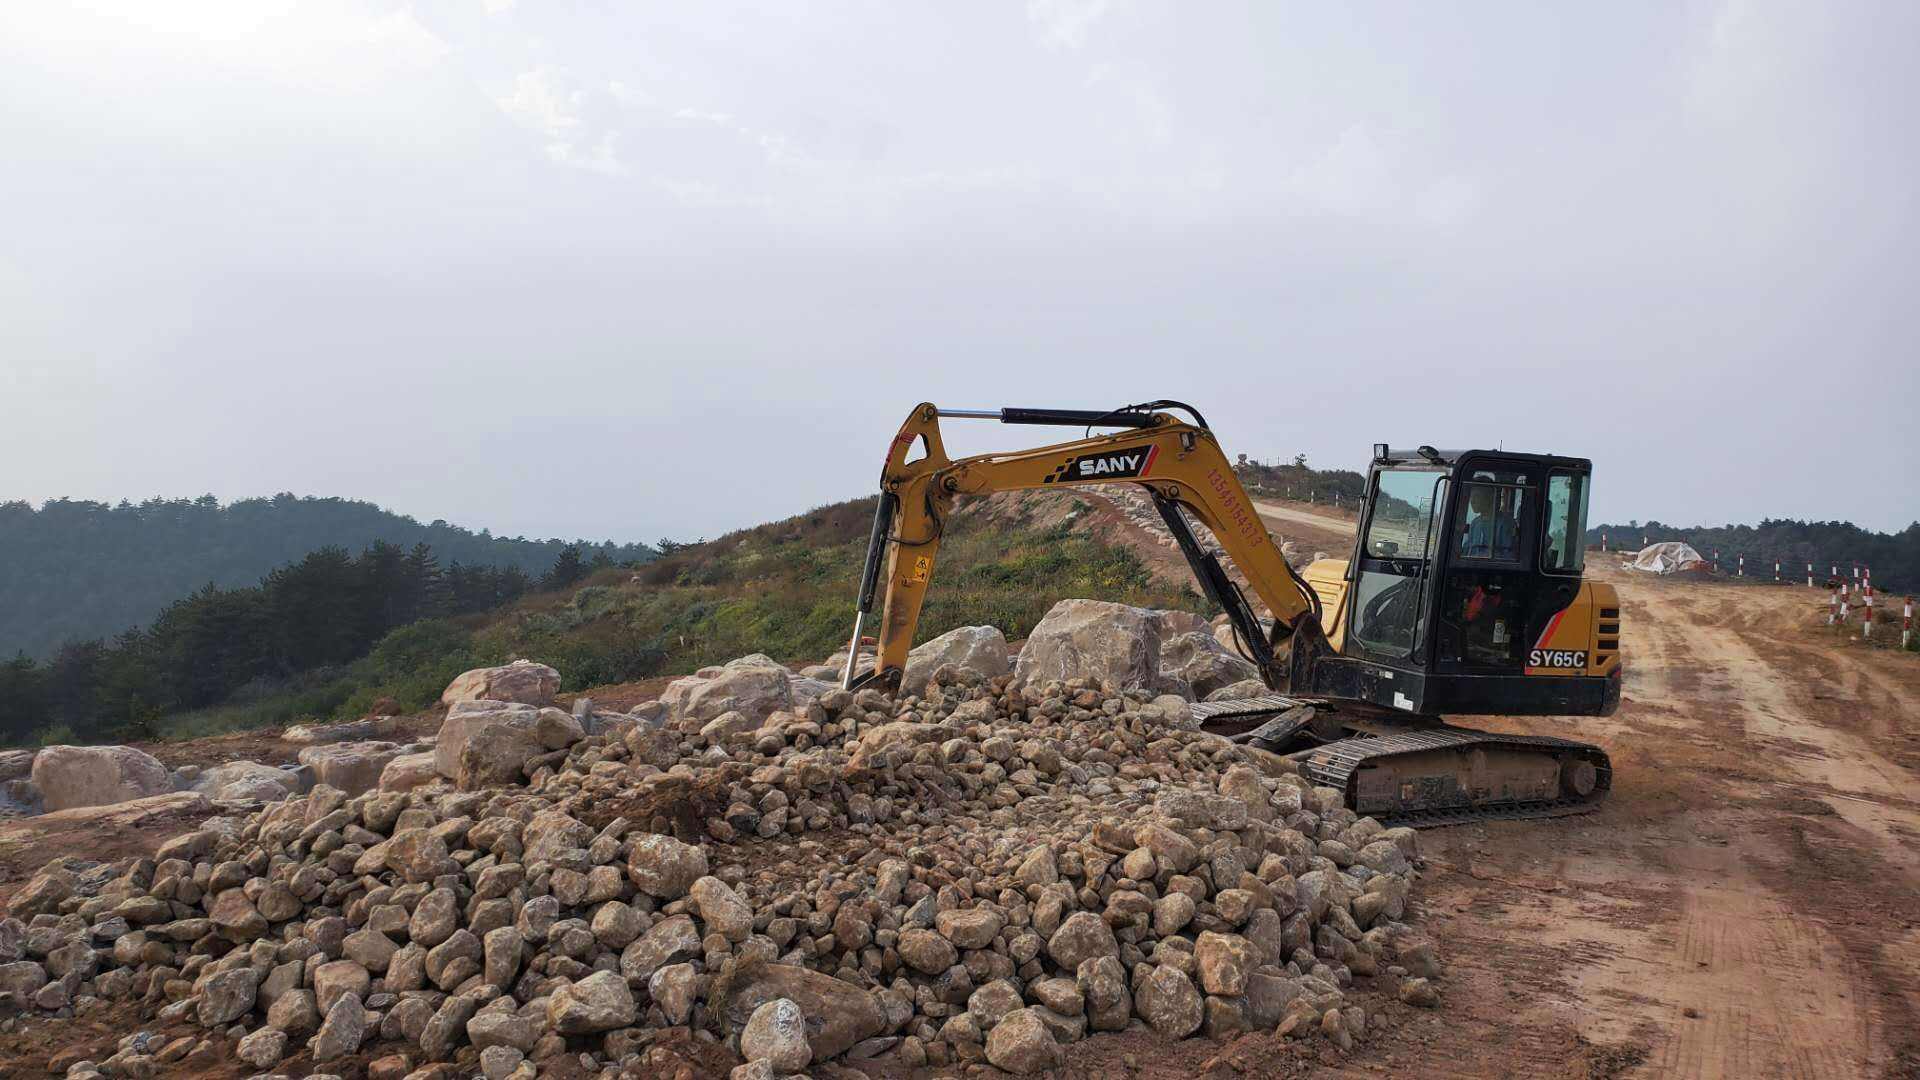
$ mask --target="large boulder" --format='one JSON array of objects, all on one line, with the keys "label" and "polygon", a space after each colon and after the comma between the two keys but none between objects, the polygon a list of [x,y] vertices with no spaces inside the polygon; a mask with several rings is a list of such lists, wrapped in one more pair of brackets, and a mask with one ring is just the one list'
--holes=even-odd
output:
[{"label": "large boulder", "polygon": [[22,779],[29,777],[37,750],[8,750],[0,752],[0,782],[4,782]]},{"label": "large boulder", "polygon": [[315,782],[336,788],[352,797],[378,788],[382,772],[389,763],[404,752],[403,748],[391,742],[371,741],[310,746],[300,752],[298,761],[312,769]]},{"label": "large boulder", "polygon": [[749,963],[737,971],[729,994],[725,995],[725,1017],[733,1030],[743,1029],[760,1006],[782,999],[793,1001],[805,1019],[806,1039],[813,1052],[813,1062],[820,1063],[839,1055],[863,1040],[879,1035],[887,1026],[887,1018],[871,994],[845,981],[795,965],[772,963]]},{"label": "large boulder", "polygon": [[838,688],[838,675],[827,680],[816,677],[796,676],[791,679],[789,684],[793,710],[804,710],[806,706],[815,702],[827,694]]},{"label": "large boulder", "polygon": [[1163,641],[1160,656],[1162,674],[1178,678],[1189,684],[1196,699],[1204,699],[1214,692],[1242,681],[1259,678],[1259,670],[1254,664],[1222,647],[1211,633],[1189,630]]},{"label": "large boulder", "polygon": [[436,770],[465,790],[520,782],[526,760],[563,747],[581,736],[580,724],[562,710],[506,702],[478,701],[456,704],[443,722],[434,752]]},{"label": "large boulder", "polygon": [[730,712],[739,712],[756,729],[773,713],[792,707],[791,674],[785,667],[758,653],[731,661],[715,674],[690,689],[674,708],[675,719],[682,730],[697,731],[708,722]]},{"label": "large boulder", "polygon": [[78,746],[56,745],[43,748],[32,762],[31,776],[42,795],[44,807],[50,811],[115,804],[173,791],[167,768],[149,754],[127,746]]},{"label": "large boulder", "polygon": [[949,664],[974,672],[988,679],[1007,674],[1010,670],[1007,641],[999,629],[991,626],[967,626],[954,629],[909,651],[902,686],[903,694],[924,695],[934,674],[940,667]]},{"label": "large boulder", "polygon": [[76,850],[86,842],[86,832],[112,829],[137,828],[167,821],[205,815],[213,809],[212,803],[201,792],[185,791],[149,796],[114,804],[80,807],[50,812],[31,818],[0,821],[0,850],[28,840],[44,843],[52,833],[72,832]]},{"label": "large boulder", "polygon": [[559,673],[553,667],[525,660],[517,660],[504,666],[470,670],[455,678],[442,693],[441,702],[450,706],[463,702],[482,701],[514,702],[538,707],[551,705],[560,683]]},{"label": "large boulder", "polygon": [[1157,690],[1163,686],[1160,670],[1161,637],[1159,620],[1153,611],[1122,604],[1084,599],[1068,599],[1057,602],[1028,637],[1014,668],[1014,685],[1025,686],[1083,677],[1110,690],[1140,689]]},{"label": "large boulder", "polygon": [[1169,640],[1184,633],[1193,632],[1212,633],[1213,625],[1205,617],[1186,611],[1166,609],[1156,610],[1154,614],[1160,627],[1163,640]]},{"label": "large boulder", "polygon": [[436,752],[424,751],[418,753],[404,754],[391,760],[382,771],[379,783],[380,790],[391,792],[408,791],[433,781],[439,777]]},{"label": "large boulder", "polygon": [[303,773],[247,760],[238,760],[211,767],[202,773],[191,789],[215,800],[255,800],[265,802],[277,801],[303,792]]},{"label": "large boulder", "polygon": [[394,733],[399,721],[395,716],[378,716],[355,721],[326,724],[304,724],[290,726],[282,732],[281,739],[286,742],[306,746],[329,743],[381,739]]}]

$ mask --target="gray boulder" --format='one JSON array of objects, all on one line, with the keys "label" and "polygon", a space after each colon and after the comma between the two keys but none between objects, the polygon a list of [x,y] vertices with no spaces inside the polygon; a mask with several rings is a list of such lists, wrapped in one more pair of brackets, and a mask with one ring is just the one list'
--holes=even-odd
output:
[{"label": "gray boulder", "polygon": [[38,752],[34,750],[0,750],[0,783],[23,779],[30,776],[34,759]]},{"label": "gray boulder", "polygon": [[1204,699],[1213,693],[1236,683],[1259,677],[1259,669],[1251,662],[1229,652],[1209,632],[1189,631],[1167,639],[1161,647],[1160,662],[1163,674],[1184,680],[1191,688],[1195,698]]},{"label": "gray boulder", "polygon": [[1160,655],[1162,643],[1159,620],[1153,611],[1122,604],[1084,599],[1068,599],[1057,602],[1030,635],[1014,667],[1014,684],[1024,686],[1082,677],[1111,690],[1161,688]]},{"label": "gray boulder", "polygon": [[909,651],[902,686],[903,693],[923,696],[935,672],[944,665],[951,664],[976,673],[988,679],[1007,674],[1010,670],[1007,640],[998,628],[990,626],[967,626],[954,629]]},{"label": "gray boulder", "polygon": [[732,661],[691,689],[674,709],[675,720],[683,730],[696,731],[707,723],[729,712],[737,712],[754,727],[758,727],[774,712],[792,708],[791,673],[783,666],[758,653]]},{"label": "gray boulder", "polygon": [[108,805],[170,792],[173,788],[167,768],[156,759],[140,750],[124,746],[77,746],[57,745],[44,748],[32,759],[31,776],[48,811]]},{"label": "gray boulder", "polygon": [[519,703],[538,707],[551,705],[560,683],[559,673],[551,667],[525,660],[517,660],[508,665],[470,670],[455,678],[442,693],[441,702],[450,706],[460,703],[486,700]]},{"label": "gray boulder", "polygon": [[302,773],[252,761],[240,760],[219,765],[205,770],[191,788],[213,800],[255,800],[263,802],[274,802],[303,792]]},{"label": "gray boulder", "polygon": [[517,703],[478,701],[454,705],[443,723],[434,752],[436,770],[465,790],[519,783],[527,760],[553,750],[563,749],[584,737],[584,728],[574,716],[557,708],[539,708]]},{"label": "gray boulder", "polygon": [[311,768],[315,782],[336,788],[352,796],[377,789],[384,767],[404,752],[403,748],[391,742],[371,741],[310,746],[299,753],[299,762]]}]

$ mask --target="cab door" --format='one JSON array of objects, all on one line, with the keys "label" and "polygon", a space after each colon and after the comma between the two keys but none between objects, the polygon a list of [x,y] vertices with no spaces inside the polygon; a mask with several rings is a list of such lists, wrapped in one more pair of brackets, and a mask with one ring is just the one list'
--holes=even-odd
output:
[{"label": "cab door", "polygon": [[1541,471],[1536,463],[1483,458],[1462,461],[1454,474],[1457,485],[1437,561],[1442,568],[1436,602],[1433,671],[1472,674],[1522,674],[1531,640],[1529,633],[1537,618],[1539,580],[1536,561],[1541,523]]},{"label": "cab door", "polygon": [[1445,514],[1449,481],[1444,469],[1399,468],[1374,471],[1363,537],[1350,572],[1349,619],[1343,650],[1346,656],[1407,670],[1424,667],[1425,632],[1431,605],[1432,555]]}]

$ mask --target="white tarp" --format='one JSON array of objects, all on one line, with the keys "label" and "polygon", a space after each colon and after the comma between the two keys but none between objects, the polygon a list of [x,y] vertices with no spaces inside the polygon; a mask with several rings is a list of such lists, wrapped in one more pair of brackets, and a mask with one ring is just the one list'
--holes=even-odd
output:
[{"label": "white tarp", "polygon": [[1682,542],[1663,542],[1650,545],[1637,553],[1631,561],[1626,564],[1627,568],[1658,574],[1669,574],[1686,570],[1706,569],[1707,565],[1696,550]]}]

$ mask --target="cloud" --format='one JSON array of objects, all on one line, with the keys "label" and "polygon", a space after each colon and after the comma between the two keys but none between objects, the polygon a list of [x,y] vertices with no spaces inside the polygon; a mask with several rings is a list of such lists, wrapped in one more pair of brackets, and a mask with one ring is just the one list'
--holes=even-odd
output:
[{"label": "cloud", "polygon": [[1029,0],[1026,11],[1027,17],[1043,44],[1050,48],[1073,51],[1083,48],[1092,29],[1109,12],[1110,0]]},{"label": "cloud", "polygon": [[500,109],[512,119],[543,137],[546,155],[555,163],[606,175],[621,175],[628,171],[617,153],[620,135],[604,121],[590,121],[589,114],[602,113],[619,106],[621,96],[614,91],[618,84],[610,84],[606,91],[595,91],[579,86],[567,72],[551,66],[542,66],[520,73],[514,80],[510,90],[494,98]]},{"label": "cloud", "polygon": [[[1595,517],[1909,516],[1858,461],[1920,457],[1913,424],[1864,424],[1842,441],[1805,437],[1804,398],[1863,386],[1890,402],[1920,396],[1910,349],[1920,131],[1911,121],[1920,4],[1473,7],[1238,4],[1035,2],[1028,6],[867,4],[825,18],[812,8],[521,3],[494,16],[468,0],[95,0],[88,4],[17,4],[0,18],[0,398],[22,387],[45,407],[11,413],[0,446],[25,497],[312,491],[371,497],[414,512],[531,534],[710,535],[871,488],[873,455],[911,401],[976,401],[988,385],[1067,404],[1189,396],[1237,451],[1353,463],[1365,450],[1349,430],[1275,425],[1275,404],[1322,413],[1365,382],[1368,427],[1438,445],[1490,440],[1595,457]],[[608,499],[604,463],[696,444],[700,468],[641,470]],[[1633,407],[1582,409],[1594,370]],[[794,417],[830,412],[846,422],[794,438]],[[1033,434],[966,428],[967,449]],[[400,459],[379,418],[407,416]],[[467,438],[480,414],[503,449]],[[766,469],[800,445],[807,469]]]}]

